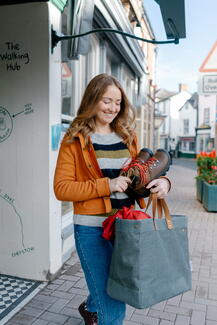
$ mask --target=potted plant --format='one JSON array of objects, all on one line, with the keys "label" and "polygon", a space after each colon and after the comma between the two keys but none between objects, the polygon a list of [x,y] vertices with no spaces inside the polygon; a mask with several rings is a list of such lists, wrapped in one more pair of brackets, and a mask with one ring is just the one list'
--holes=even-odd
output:
[{"label": "potted plant", "polygon": [[213,165],[212,165],[210,170],[206,171],[206,173],[204,173],[204,174],[203,195],[202,200],[204,208],[208,211],[210,211],[217,212],[217,158],[213,161]]},{"label": "potted plant", "polygon": [[[217,159],[215,150],[209,153],[203,152],[202,152],[198,155],[197,156],[197,174],[196,179],[197,199],[202,202],[203,200],[204,184],[206,183],[214,185],[216,185],[217,177],[216,173],[217,165]],[[205,202],[205,207],[207,207],[207,205]]]}]

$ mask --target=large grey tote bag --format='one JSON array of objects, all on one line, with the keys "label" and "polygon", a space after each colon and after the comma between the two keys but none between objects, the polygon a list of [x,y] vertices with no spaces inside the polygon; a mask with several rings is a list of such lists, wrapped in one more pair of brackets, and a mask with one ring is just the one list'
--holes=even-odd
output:
[{"label": "large grey tote bag", "polygon": [[[187,217],[183,215],[174,215],[170,216],[166,203],[163,199],[157,200],[156,196],[149,200],[149,204],[152,200],[153,219],[134,220],[120,219],[116,219],[115,224],[115,238],[114,249],[110,269],[110,273],[107,285],[107,293],[113,298],[124,302],[136,308],[142,309],[180,294],[191,289],[191,272],[189,260],[188,235],[187,232]],[[158,210],[160,218],[155,217],[156,210]],[[162,210],[164,213],[165,218],[162,218]]]}]

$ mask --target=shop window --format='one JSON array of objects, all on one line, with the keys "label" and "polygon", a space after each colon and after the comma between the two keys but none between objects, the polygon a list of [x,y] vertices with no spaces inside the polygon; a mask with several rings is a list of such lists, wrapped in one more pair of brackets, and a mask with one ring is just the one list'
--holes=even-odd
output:
[{"label": "shop window", "polygon": [[199,146],[200,153],[202,151],[204,151],[204,147],[203,149],[204,145],[204,141],[203,137],[200,137]]},{"label": "shop window", "polygon": [[[62,125],[63,135],[67,130],[76,115],[79,106],[83,95],[84,90],[87,84],[95,75],[99,74],[100,70],[99,62],[100,60],[100,44],[98,38],[92,34],[90,44],[90,49],[87,55],[79,55],[76,60],[69,60],[67,54],[67,42],[61,42],[62,52],[62,74],[61,78],[62,98]],[[67,35],[67,12],[68,8],[66,6],[62,15],[62,33]],[[62,202],[62,215],[65,216],[68,212],[72,212],[72,202]]]},{"label": "shop window", "polygon": [[189,145],[189,151],[195,151],[195,142],[190,142]]},{"label": "shop window", "polygon": [[182,143],[182,147],[183,151],[187,151],[188,149],[188,142],[184,141]]},{"label": "shop window", "polygon": [[86,56],[86,86],[92,78],[100,73],[100,63],[99,65],[100,59],[100,43],[96,36],[92,35],[91,38],[90,49],[87,55]]}]

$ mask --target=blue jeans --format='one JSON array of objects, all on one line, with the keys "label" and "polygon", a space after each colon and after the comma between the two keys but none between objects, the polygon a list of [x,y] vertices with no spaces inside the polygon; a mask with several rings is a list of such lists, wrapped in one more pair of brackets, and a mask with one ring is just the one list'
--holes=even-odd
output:
[{"label": "blue jeans", "polygon": [[90,293],[87,299],[87,310],[93,312],[97,312],[98,318],[98,325],[122,325],[125,317],[125,311],[126,307],[124,303],[113,299],[106,294],[106,288],[109,272],[113,247],[111,243],[102,237],[102,227],[97,227],[78,225],[74,225],[75,242],[77,251],[85,276],[88,288]]}]

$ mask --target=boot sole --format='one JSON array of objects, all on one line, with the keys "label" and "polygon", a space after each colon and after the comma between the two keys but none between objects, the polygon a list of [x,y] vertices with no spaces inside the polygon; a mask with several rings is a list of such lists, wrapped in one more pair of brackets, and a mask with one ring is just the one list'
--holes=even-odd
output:
[{"label": "boot sole", "polygon": [[171,159],[169,154],[168,151],[167,151],[163,149],[159,149],[156,151],[160,151],[163,152],[167,155],[168,159],[168,162],[166,166],[154,179],[160,178],[159,177],[164,175],[169,169],[170,165],[170,161]]}]

